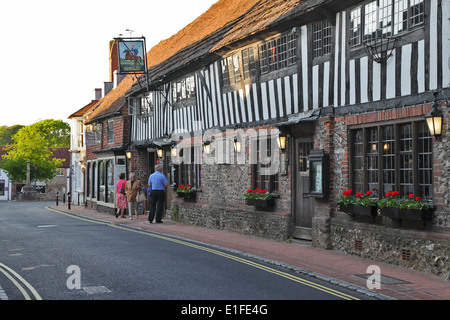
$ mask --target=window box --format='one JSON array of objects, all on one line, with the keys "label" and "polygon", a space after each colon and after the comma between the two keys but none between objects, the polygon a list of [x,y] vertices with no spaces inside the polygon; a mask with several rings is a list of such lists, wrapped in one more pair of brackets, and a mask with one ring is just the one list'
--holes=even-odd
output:
[{"label": "window box", "polygon": [[195,191],[193,192],[177,192],[177,196],[181,198],[184,198],[184,200],[191,201],[195,201],[196,199],[196,193]]},{"label": "window box", "polygon": [[412,221],[427,221],[431,220],[432,216],[432,210],[430,209],[418,210],[420,209],[402,209],[391,207],[393,208],[388,208],[378,209],[378,215],[395,219],[407,220]]},{"label": "window box", "polygon": [[355,205],[353,209],[353,213],[357,215],[368,216],[370,216],[375,217],[377,214],[377,207],[375,206],[369,206]]},{"label": "window box", "polygon": [[351,204],[342,204],[342,203],[338,205],[338,211],[343,212],[352,216],[354,215],[355,209],[355,205]]},{"label": "window box", "polygon": [[196,192],[188,192],[190,193],[185,193],[184,196],[185,201],[190,201],[195,202],[196,200]]},{"label": "window box", "polygon": [[258,208],[273,208],[274,206],[274,199],[272,198],[270,199],[254,199],[254,206]]}]

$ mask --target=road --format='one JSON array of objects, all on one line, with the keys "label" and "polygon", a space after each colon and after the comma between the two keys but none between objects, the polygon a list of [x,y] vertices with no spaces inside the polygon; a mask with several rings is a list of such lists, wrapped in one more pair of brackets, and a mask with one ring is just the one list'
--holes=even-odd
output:
[{"label": "road", "polygon": [[256,301],[273,300],[343,300],[368,299],[364,295],[338,288],[329,283],[322,283],[291,271],[222,250],[182,239],[65,215],[46,209],[46,203],[0,202],[0,300],[169,300],[188,301],[252,300]]}]

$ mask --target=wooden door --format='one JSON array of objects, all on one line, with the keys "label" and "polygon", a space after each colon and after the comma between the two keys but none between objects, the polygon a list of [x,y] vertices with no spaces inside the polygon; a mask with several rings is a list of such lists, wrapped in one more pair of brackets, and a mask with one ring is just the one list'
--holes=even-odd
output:
[{"label": "wooden door", "polygon": [[309,196],[310,189],[309,182],[309,169],[308,156],[313,146],[312,138],[296,138],[294,144],[294,172],[293,172],[295,181],[294,184],[295,187],[294,192],[294,238],[309,240],[312,240],[312,220],[314,209],[314,199]]}]

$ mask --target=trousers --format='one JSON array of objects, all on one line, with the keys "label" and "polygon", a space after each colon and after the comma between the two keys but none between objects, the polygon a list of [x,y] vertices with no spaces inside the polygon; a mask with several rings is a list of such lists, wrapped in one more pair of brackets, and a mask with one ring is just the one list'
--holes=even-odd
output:
[{"label": "trousers", "polygon": [[[149,219],[148,217],[149,222],[152,222],[155,217],[156,223],[160,223],[163,215],[164,206],[165,198],[165,191],[163,190],[152,190],[150,198]],[[155,216],[156,213],[156,218]]]}]

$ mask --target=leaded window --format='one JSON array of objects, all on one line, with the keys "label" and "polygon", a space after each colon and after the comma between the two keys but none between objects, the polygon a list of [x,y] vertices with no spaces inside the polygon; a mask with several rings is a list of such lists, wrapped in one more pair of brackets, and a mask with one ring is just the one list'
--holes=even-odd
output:
[{"label": "leaded window", "polygon": [[172,93],[173,103],[181,103],[195,98],[195,80],[194,76],[187,76],[189,77],[182,78],[177,80],[172,83]]},{"label": "leaded window", "polygon": [[294,64],[295,64],[297,59],[296,54],[296,38],[295,33],[287,33],[277,38],[269,40],[259,46],[260,72],[262,74],[282,69]]},{"label": "leaded window", "polygon": [[314,58],[315,58],[331,53],[332,43],[332,26],[328,20],[323,20],[312,24],[313,30],[313,44]]},{"label": "leaded window", "polygon": [[252,187],[254,189],[258,188],[261,190],[266,190],[270,193],[275,193],[279,191],[279,177],[278,170],[272,170],[274,165],[278,165],[273,161],[274,158],[272,153],[277,152],[278,148],[273,148],[273,143],[277,143],[274,138],[269,135],[267,136],[262,135],[251,144],[256,146],[256,159],[257,159],[256,163],[252,165],[253,176]]},{"label": "leaded window", "polygon": [[351,157],[350,170],[351,188],[358,192],[364,193],[368,191],[381,195],[391,191],[399,191],[401,197],[407,197],[412,193],[425,199],[431,199],[433,195],[433,151],[432,138],[424,120],[415,122],[403,122],[386,125],[355,129],[351,130]]},{"label": "leaded window", "polygon": [[238,54],[234,54],[230,56],[229,56],[222,60],[221,65],[222,63],[222,78],[224,86],[232,86],[241,81],[241,71],[239,59],[239,55]]},{"label": "leaded window", "polygon": [[354,47],[362,45],[366,41],[371,41],[377,38],[385,38],[411,30],[416,27],[424,24],[425,14],[424,0],[378,0],[368,2],[355,8],[350,11],[350,46]]}]

